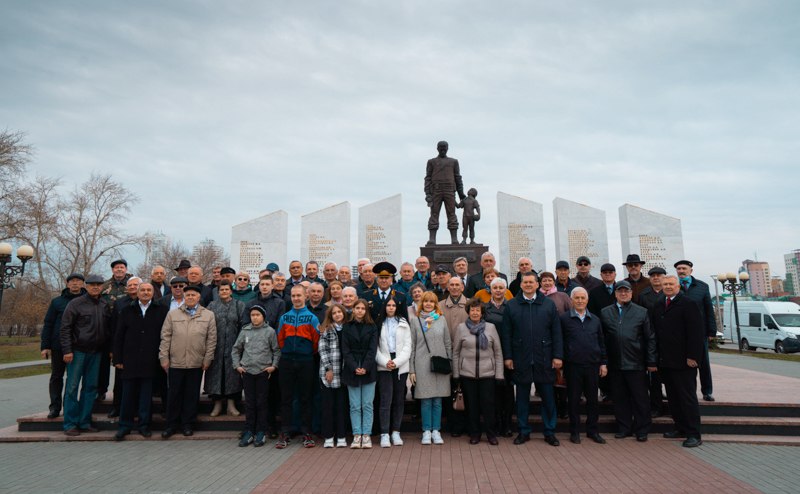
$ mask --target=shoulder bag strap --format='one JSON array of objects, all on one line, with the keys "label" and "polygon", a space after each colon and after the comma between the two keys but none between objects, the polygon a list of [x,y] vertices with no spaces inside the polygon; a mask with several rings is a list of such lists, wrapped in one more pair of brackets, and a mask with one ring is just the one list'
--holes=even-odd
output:
[{"label": "shoulder bag strap", "polygon": [[419,317],[418,317],[421,327],[421,329],[425,343],[427,349],[430,355],[431,353],[427,340],[426,335],[426,333],[422,326],[423,323],[421,318]]}]

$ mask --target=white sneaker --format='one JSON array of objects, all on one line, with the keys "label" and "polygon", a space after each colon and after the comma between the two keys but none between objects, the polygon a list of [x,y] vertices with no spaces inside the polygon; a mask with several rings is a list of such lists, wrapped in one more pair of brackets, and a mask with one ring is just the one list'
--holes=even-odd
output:
[{"label": "white sneaker", "polygon": [[438,430],[434,430],[431,434],[431,437],[433,444],[440,445],[444,444],[443,438]]},{"label": "white sneaker", "polygon": [[432,436],[430,431],[423,431],[423,433],[421,443],[423,445],[430,445],[431,443],[431,436]]},{"label": "white sneaker", "polygon": [[332,437],[330,438],[326,438],[324,442],[323,448],[333,448],[334,446],[334,438]]},{"label": "white sneaker", "polygon": [[371,449],[372,447],[371,437],[369,434],[366,434],[362,435],[361,447],[364,449]]},{"label": "white sneaker", "polygon": [[381,448],[387,448],[391,447],[390,437],[389,434],[383,433],[380,438],[380,444]]},{"label": "white sneaker", "polygon": [[403,441],[401,438],[399,431],[394,431],[391,436],[391,441],[394,446],[401,446],[403,445]]},{"label": "white sneaker", "polygon": [[354,437],[353,441],[350,446],[351,449],[361,449],[362,445],[361,446],[362,440],[362,436],[360,435],[354,435]]},{"label": "white sneaker", "polygon": [[337,438],[336,443],[336,447],[339,448],[347,448],[348,446],[346,439],[347,438]]}]

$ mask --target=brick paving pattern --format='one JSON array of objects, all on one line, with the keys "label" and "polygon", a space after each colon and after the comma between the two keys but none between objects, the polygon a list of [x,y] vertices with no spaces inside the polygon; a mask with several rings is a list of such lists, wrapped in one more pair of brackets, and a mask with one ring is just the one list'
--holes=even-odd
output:
[{"label": "brick paving pattern", "polygon": [[608,438],[608,445],[597,445],[584,440],[579,446],[567,442],[567,437],[561,437],[562,445],[555,449],[537,438],[522,446],[514,446],[509,439],[504,439],[499,446],[493,447],[484,442],[471,447],[464,438],[454,439],[446,438],[444,446],[420,446],[418,435],[405,434],[405,446],[385,449],[374,448],[370,451],[313,449],[298,451],[252,492],[257,493],[353,492],[360,493],[415,492],[454,493],[477,492],[498,492],[502,493],[535,492],[593,493],[601,492],[632,493],[720,492],[731,493],[759,492],[755,488],[721,471],[690,453],[677,442],[652,438],[648,443]]},{"label": "brick paving pattern", "polygon": [[800,492],[800,447],[789,447],[734,444],[709,444],[694,450],[691,453],[734,477],[749,483],[766,493],[788,493],[795,494]]}]

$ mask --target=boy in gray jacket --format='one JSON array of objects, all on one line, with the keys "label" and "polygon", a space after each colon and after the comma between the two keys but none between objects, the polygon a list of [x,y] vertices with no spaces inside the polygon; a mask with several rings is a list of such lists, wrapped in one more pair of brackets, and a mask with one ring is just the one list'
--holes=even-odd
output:
[{"label": "boy in gray jacket", "polygon": [[277,339],[275,330],[265,322],[266,311],[261,305],[254,305],[249,312],[251,323],[244,326],[238,336],[232,350],[232,365],[242,375],[245,401],[246,429],[239,443],[239,447],[245,447],[252,442],[257,447],[263,446],[265,442],[265,435],[267,428],[267,410],[270,378],[277,367],[279,363],[281,352]]}]

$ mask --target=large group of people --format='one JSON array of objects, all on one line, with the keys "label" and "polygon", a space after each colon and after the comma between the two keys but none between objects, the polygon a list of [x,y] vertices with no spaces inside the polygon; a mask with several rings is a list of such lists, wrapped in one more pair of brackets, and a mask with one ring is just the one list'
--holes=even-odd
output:
[{"label": "large group of people", "polygon": [[182,260],[169,281],[164,266],[155,266],[148,281],[129,273],[124,258],[111,263],[112,277],[71,273],[62,294],[51,302],[42,333],[42,355],[52,358],[49,418],[63,414],[64,435],[73,436],[97,431],[91,419],[95,402],[106,398],[112,367],[115,373],[111,417],[119,416],[116,441],[135,431],[149,438],[154,398],[160,396],[166,423],[161,438],[194,434],[202,385],[212,404],[211,415],[239,415],[243,400],[245,427],[238,444],[263,446],[269,437],[280,450],[299,434],[304,447],[315,447],[314,434],[323,438],[325,448],[372,449],[372,436],[378,435],[380,447],[402,446],[401,428],[409,390],[416,404],[412,411],[421,423],[421,444],[443,444],[445,427],[452,437],[468,434],[470,444],[514,437],[512,415],[517,422],[516,446],[529,441],[532,429],[529,419],[532,391],[540,397],[543,440],[558,447],[557,418],[569,418],[569,441],[581,443],[581,410],[585,403],[585,437],[599,444],[607,442],[598,431],[599,402],[612,401],[618,439],[647,440],[652,417],[663,414],[662,383],[675,428],[664,436],[683,439],[686,448],[702,444],[696,382],[699,369],[703,399],[713,401],[707,342],[716,333],[708,286],[693,277],[691,261],[677,261],[675,276],[656,266],[644,276],[640,257],[632,253],[623,264],[629,276],[618,280],[614,264],[602,264],[600,280],[591,275],[591,260],[583,256],[576,260],[577,274],[571,279],[569,261],[558,261],[553,272],[535,270],[530,258],[520,258],[514,281],[496,269],[494,255],[483,253],[478,274],[470,274],[466,257],[433,268],[425,256],[399,266],[360,258],[355,278],[347,265],[290,262],[287,276],[272,262],[255,279],[229,267],[214,268],[212,282],[203,285],[203,269]]}]

